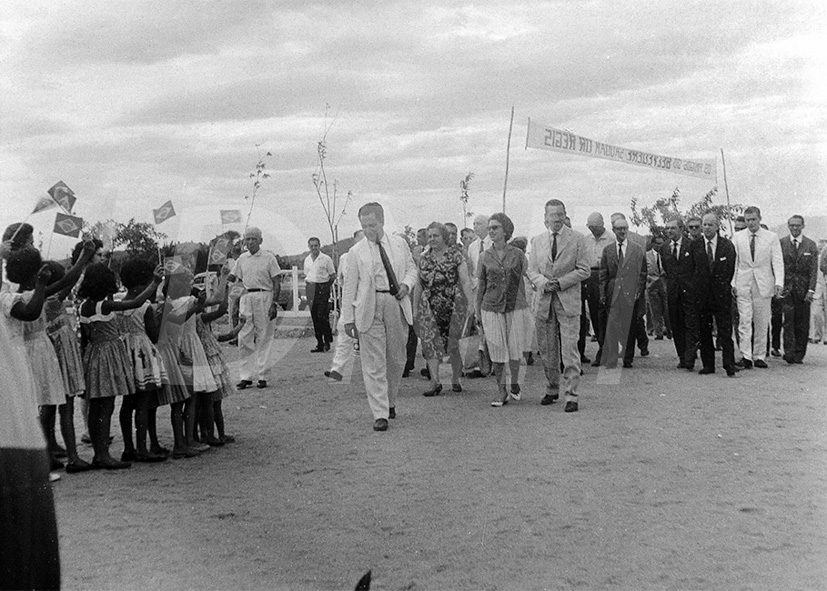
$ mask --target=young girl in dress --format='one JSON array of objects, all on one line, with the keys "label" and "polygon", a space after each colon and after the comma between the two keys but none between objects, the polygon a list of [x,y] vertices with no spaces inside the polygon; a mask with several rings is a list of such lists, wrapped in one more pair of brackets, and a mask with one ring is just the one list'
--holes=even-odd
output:
[{"label": "young girl in dress", "polygon": [[[47,299],[44,306],[47,324],[46,331],[57,355],[66,395],[66,403],[57,407],[60,418],[60,428],[68,459],[66,467],[67,474],[90,470],[92,465],[78,457],[74,419],[74,402],[76,397],[81,396],[85,390],[83,371],[82,355],[78,338],[65,307],[65,299],[74,287],[71,284]],[[51,271],[50,285],[60,280],[66,275],[63,266],[53,260],[46,263]],[[53,432],[54,420],[54,407],[43,406],[40,412],[47,432]]]},{"label": "young girl in dress", "polygon": [[155,292],[163,277],[161,266],[156,269],[151,283],[133,299],[113,301],[111,296],[118,291],[114,273],[103,262],[88,266],[78,296],[85,299],[80,308],[80,320],[84,337],[88,343],[83,354],[87,397],[89,401],[89,428],[95,454],[92,464],[94,468],[121,469],[131,467],[130,463],[116,460],[109,454],[109,435],[115,397],[133,393],[135,388],[132,364],[124,342],[120,336],[114,312],[138,308]]},{"label": "young girl in dress", "polygon": [[[221,400],[237,391],[231,380],[227,364],[216,337],[212,333],[210,327],[211,322],[220,318],[226,314],[228,308],[227,293],[226,287],[229,274],[229,267],[225,266],[221,270],[221,278],[215,294],[215,299],[220,299],[220,304],[216,310],[199,314],[196,319],[196,332],[203,346],[211,372],[218,387],[212,394],[204,393],[199,400],[198,404],[199,412],[198,420],[201,437],[200,441],[211,446],[220,446],[235,439],[227,436],[224,430],[224,420]],[[216,439],[214,426],[218,428],[218,436]]]},{"label": "young girl in dress", "polygon": [[[42,263],[40,253],[32,247],[25,247],[15,252],[10,256],[6,270],[9,280],[18,284],[18,293],[7,301],[6,315],[14,320],[13,326],[22,335],[28,361],[32,370],[42,426],[51,454],[52,470],[64,467],[55,455],[68,455],[70,473],[90,469],[78,456],[72,430],[65,429],[64,440],[67,449],[59,448],[55,436],[55,419],[58,407],[65,407],[67,400],[67,390],[56,351],[47,334],[47,316],[43,302],[32,301]],[[77,279],[92,253],[91,249],[87,249],[69,273],[58,272],[63,276],[53,281],[47,281],[44,298],[50,297],[66,288],[70,288]],[[43,275],[51,278],[52,269],[48,264],[43,266]],[[67,408],[62,408],[61,415],[65,414]]]},{"label": "young girl in dress", "polygon": [[[31,374],[20,332],[17,328],[10,326],[8,314],[0,314],[0,394],[0,514],[0,587],[11,589],[58,589],[61,583],[57,527],[52,489],[49,485],[49,465],[47,447],[33,410],[36,396],[33,387],[34,379]],[[25,307],[44,301],[48,269],[36,277],[34,292]],[[19,300],[19,295],[5,285],[0,290],[0,305],[3,309],[14,300]],[[0,246],[0,260],[11,254],[11,243],[4,241]]]},{"label": "young girl in dress", "polygon": [[[120,330],[128,351],[135,380],[136,394],[123,396],[119,416],[119,420],[124,441],[124,450],[121,461],[158,462],[166,460],[166,455],[148,451],[146,445],[148,426],[148,412],[150,400],[157,401],[157,391],[161,386],[166,375],[160,355],[149,335],[153,335],[156,341],[158,329],[154,309],[149,301],[144,301],[138,308],[117,312],[120,323]],[[153,280],[153,265],[142,259],[132,258],[123,264],[120,275],[122,285],[128,290],[125,296],[126,300],[135,299]],[[132,435],[133,413],[136,432],[134,445]]]},{"label": "young girl in dress", "polygon": [[[162,381],[162,387],[158,394],[158,402],[159,406],[170,405],[171,411],[170,417],[173,435],[173,444],[172,455],[173,459],[195,457],[199,453],[188,448],[184,433],[184,409],[186,401],[191,397],[180,364],[179,353],[189,302],[187,297],[190,290],[189,282],[182,279],[182,273],[169,273],[163,288],[164,300],[161,307],[157,347],[165,369],[166,377]],[[150,451],[161,451],[159,446],[156,450],[154,441]]]}]

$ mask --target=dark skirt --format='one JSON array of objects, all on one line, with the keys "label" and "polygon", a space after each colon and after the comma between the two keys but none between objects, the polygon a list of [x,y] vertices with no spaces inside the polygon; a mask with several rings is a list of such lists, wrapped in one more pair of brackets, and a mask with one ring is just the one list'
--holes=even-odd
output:
[{"label": "dark skirt", "polygon": [[49,461],[46,449],[29,449],[1,448],[0,453],[0,533],[0,589],[60,589],[60,570],[58,536],[53,495],[49,479]]}]

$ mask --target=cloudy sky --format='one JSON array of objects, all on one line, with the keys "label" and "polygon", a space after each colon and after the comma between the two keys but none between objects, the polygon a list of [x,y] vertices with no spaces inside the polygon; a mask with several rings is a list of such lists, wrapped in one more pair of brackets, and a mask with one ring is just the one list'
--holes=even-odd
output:
[{"label": "cloudy sky", "polygon": [[[523,235],[542,230],[542,204],[551,197],[563,198],[577,228],[591,211],[628,211],[631,197],[646,205],[678,188],[689,203],[713,188],[708,181],[594,159],[524,148],[527,118],[609,143],[679,158],[718,158],[719,201],[725,201],[719,149],[724,148],[731,201],[758,204],[772,226],[793,212],[823,214],[827,184],[827,5],[823,0],[642,2],[638,0],[480,3],[191,1],[157,2],[3,0],[0,10],[0,215],[3,225],[25,218],[37,198],[60,178],[79,196],[75,211],[89,221],[104,219],[151,221],[151,210],[171,199],[179,215],[158,227],[178,240],[209,238],[220,229],[220,209],[249,210],[250,173],[265,152],[269,173],[258,194],[252,220],[266,231],[270,248],[283,254],[301,251],[308,235],[330,236],[311,178],[317,167],[316,146],[328,125],[326,175],[355,196],[340,224],[341,237],[357,228],[356,209],[367,200],[385,203],[390,230],[423,226],[432,220],[462,222],[459,181],[472,171],[469,210],[489,213],[501,210],[511,106],[515,108],[506,209]],[[54,210],[30,217],[47,244]],[[52,247],[53,256],[65,251],[72,241],[58,236]]]}]

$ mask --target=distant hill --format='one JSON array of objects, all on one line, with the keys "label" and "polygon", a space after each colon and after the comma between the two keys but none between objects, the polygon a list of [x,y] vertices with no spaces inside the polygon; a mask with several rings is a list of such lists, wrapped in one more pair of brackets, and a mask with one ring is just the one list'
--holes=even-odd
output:
[{"label": "distant hill", "polygon": [[[820,216],[805,216],[805,227],[802,234],[818,242],[821,239],[827,239],[827,216],[824,215]],[[770,229],[781,237],[786,236],[789,232],[786,223],[770,228]]]}]

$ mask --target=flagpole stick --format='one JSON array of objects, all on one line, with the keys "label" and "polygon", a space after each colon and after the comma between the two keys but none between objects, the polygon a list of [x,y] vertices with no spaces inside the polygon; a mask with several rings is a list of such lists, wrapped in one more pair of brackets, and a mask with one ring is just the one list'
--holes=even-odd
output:
[{"label": "flagpole stick", "polygon": [[731,209],[729,190],[728,192],[728,187],[726,171],[725,160],[723,149],[721,147],[722,163],[724,180],[725,186],[725,190],[727,202],[728,214],[729,212],[728,219],[730,230],[730,236],[734,236],[730,207]]},{"label": "flagpole stick", "polygon": [[52,239],[54,234],[54,229],[53,229],[50,234],[49,243],[48,241],[46,256],[47,261],[50,257],[50,252],[52,243]]},{"label": "flagpole stick", "polygon": [[509,171],[510,155],[510,147],[513,128],[514,114],[515,110],[514,105],[512,105],[509,129],[507,145],[506,165],[505,172],[504,184],[503,193],[503,214],[506,210],[506,196],[508,176]]}]

